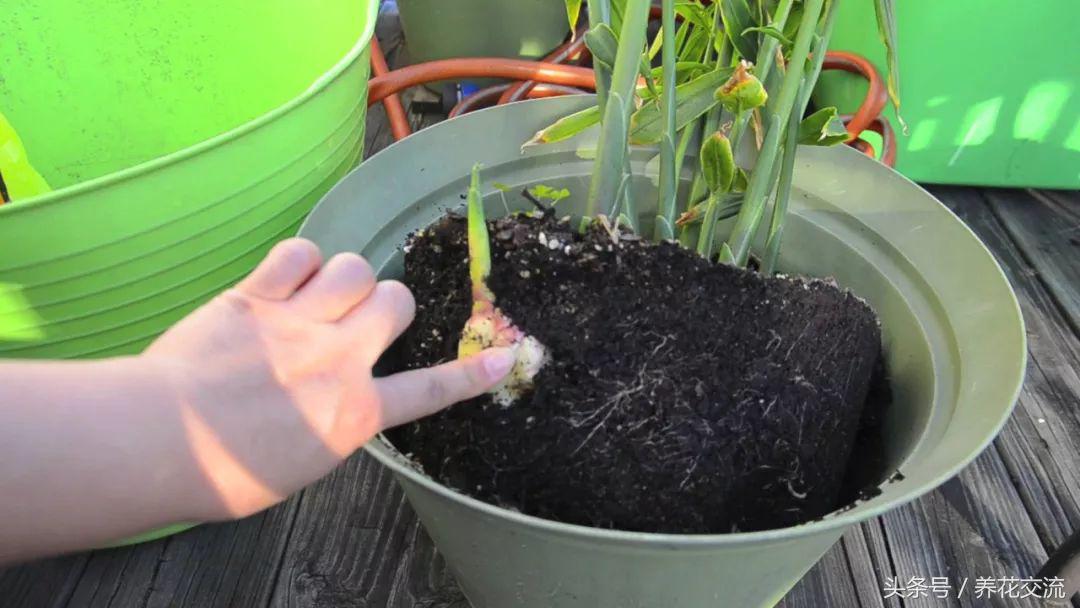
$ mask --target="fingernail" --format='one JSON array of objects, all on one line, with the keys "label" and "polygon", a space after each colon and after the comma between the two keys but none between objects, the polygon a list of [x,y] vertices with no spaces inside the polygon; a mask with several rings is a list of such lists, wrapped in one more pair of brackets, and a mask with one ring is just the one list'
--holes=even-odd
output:
[{"label": "fingernail", "polygon": [[510,372],[515,362],[515,355],[512,349],[506,348],[499,348],[490,351],[484,355],[483,368],[491,381],[501,380]]}]

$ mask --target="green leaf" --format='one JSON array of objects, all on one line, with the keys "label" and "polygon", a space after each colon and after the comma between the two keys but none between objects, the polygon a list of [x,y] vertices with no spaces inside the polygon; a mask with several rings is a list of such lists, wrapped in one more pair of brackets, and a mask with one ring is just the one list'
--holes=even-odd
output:
[{"label": "green leaf", "polygon": [[582,5],[582,0],[565,0],[566,9],[568,18],[569,26],[571,32],[575,31],[576,29],[580,14],[580,10]]},{"label": "green leaf", "polygon": [[[702,62],[688,61],[684,62],[677,62],[675,67],[676,71],[676,80],[684,82],[695,78],[712,69],[712,67]],[[651,69],[651,74],[654,79],[662,77],[662,66]]]},{"label": "green leaf", "polygon": [[754,61],[756,57],[758,44],[756,35],[747,35],[743,34],[747,29],[758,25],[754,19],[747,0],[721,0],[718,5],[726,34],[741,57],[749,61]]},{"label": "green leaf", "polygon": [[678,26],[675,38],[675,45],[676,51],[679,55],[680,59],[682,58],[682,50],[689,34],[693,29],[692,23],[685,21]]},{"label": "green leaf", "polygon": [[728,243],[724,242],[721,247],[719,259],[720,262],[726,264],[735,264],[735,256]]},{"label": "green leaf", "polygon": [[900,116],[900,102],[899,89],[900,83],[897,56],[897,35],[894,0],[875,0],[875,5],[879,37],[886,48],[886,58],[888,74],[887,79],[887,87],[889,96],[896,110],[898,119],[906,130],[906,125]]},{"label": "green leaf", "polygon": [[646,87],[651,97],[656,98],[660,97],[661,93],[652,74],[651,66],[647,57],[644,53],[641,57],[639,72],[646,83]]},{"label": "green leaf", "polygon": [[724,194],[730,190],[736,168],[730,140],[720,132],[715,132],[702,143],[699,158],[702,172],[709,190],[715,194]]},{"label": "green leaf", "polygon": [[[734,217],[738,212],[743,200],[741,195],[733,193],[729,194],[721,198],[719,207],[717,208],[716,219],[718,221]],[[702,223],[707,207],[708,203],[707,199],[698,203],[682,214],[676,222],[676,226],[684,229],[689,226],[698,225]]]},{"label": "green leaf", "polygon": [[592,222],[592,218],[588,216],[583,216],[580,220],[578,226],[578,233],[584,235],[587,231]]},{"label": "green leaf", "polygon": [[700,28],[693,28],[690,33],[678,57],[678,61],[702,61],[710,45],[710,35],[708,31]]},{"label": "green leaf", "polygon": [[540,200],[549,200],[554,204],[570,196],[570,191],[566,188],[556,189],[543,184],[538,184],[529,189],[529,193],[536,198]]},{"label": "green leaf", "polygon": [[670,240],[674,239],[675,234],[672,226],[666,218],[662,216],[656,216],[656,231],[658,240]]},{"label": "green leaf", "polygon": [[732,185],[732,191],[737,192],[745,192],[749,181],[749,178],[746,172],[741,168],[737,168],[736,172],[733,178]]},{"label": "green leaf", "polygon": [[749,32],[757,32],[775,39],[783,45],[789,46],[793,45],[793,41],[785,36],[784,33],[774,27],[768,26],[758,26],[754,27],[750,27],[743,31],[743,35],[745,35]]},{"label": "green leaf", "polygon": [[472,168],[470,184],[467,196],[467,233],[470,277],[474,294],[483,294],[490,297],[490,292],[486,286],[486,280],[490,273],[491,265],[489,240],[482,199],[479,190],[479,174],[481,165],[477,163]]},{"label": "green leaf", "polygon": [[784,37],[793,40],[796,38],[801,21],[803,10],[803,3],[799,2],[792,5],[784,26],[782,30]]},{"label": "green leaf", "polygon": [[658,31],[651,44],[648,49],[647,56],[649,61],[651,62],[661,50],[665,36],[662,26]]},{"label": "green leaf", "polygon": [[[613,67],[618,49],[618,38],[614,31],[606,24],[599,24],[586,32],[584,37],[586,45],[595,59],[609,69]],[[651,96],[655,97],[659,96],[659,91],[656,86],[647,57],[643,54],[640,61],[639,72],[645,80]]]},{"label": "green leaf", "polygon": [[806,117],[799,123],[798,144],[807,145],[829,146],[845,142],[848,138],[848,134],[838,116],[837,107],[825,107]]},{"label": "green leaf", "polygon": [[492,182],[492,186],[499,190],[503,192],[509,192],[514,189],[510,186],[501,182]]},{"label": "green leaf", "polygon": [[583,110],[574,113],[560,119],[551,125],[540,131],[522,147],[538,144],[552,143],[565,140],[599,123],[602,117],[599,106],[591,106]]},{"label": "green leaf", "polygon": [[675,6],[675,11],[677,15],[683,18],[684,22],[690,22],[696,27],[711,31],[712,27],[712,20],[707,10],[702,6],[695,2],[678,2]]},{"label": "green leaf", "polygon": [[[676,130],[680,130],[692,121],[703,114],[718,103],[714,97],[715,90],[725,82],[733,72],[732,68],[717,69],[676,87]],[[657,104],[646,104],[636,111],[631,118],[631,131],[630,142],[637,145],[654,144],[659,142],[663,132],[664,116]]]},{"label": "green leaf", "polygon": [[599,61],[609,68],[614,67],[618,49],[618,38],[612,28],[606,24],[601,23],[594,26],[584,34],[585,43],[592,55],[595,61]]},{"label": "green leaf", "polygon": [[613,29],[621,32],[625,13],[626,0],[609,0],[611,8],[611,17],[610,24]]},{"label": "green leaf", "polygon": [[698,223],[685,225],[680,230],[678,238],[680,245],[687,249],[693,249],[700,238],[700,232],[701,224],[699,221]]}]

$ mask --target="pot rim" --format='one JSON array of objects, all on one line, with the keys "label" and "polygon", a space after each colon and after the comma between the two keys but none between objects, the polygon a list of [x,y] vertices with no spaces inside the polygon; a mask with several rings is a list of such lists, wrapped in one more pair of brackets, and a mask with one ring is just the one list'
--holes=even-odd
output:
[{"label": "pot rim", "polygon": [[[1027,340],[1024,321],[1016,295],[999,263],[973,231],[948,208],[932,199],[965,230],[994,270],[993,280],[1006,284],[1011,312],[1019,322],[1019,350],[1022,355],[1008,400],[1009,406],[1002,409],[1000,415],[974,449],[937,473],[893,482],[891,486],[909,485],[885,500],[871,499],[841,508],[813,521],[789,527],[757,531],[713,534],[687,534],[657,533],[604,529],[546,519],[491,504],[469,496],[438,482],[419,471],[381,434],[364,445],[363,449],[397,475],[460,506],[511,522],[532,530],[582,540],[638,546],[674,545],[705,549],[715,547],[782,542],[839,530],[880,515],[925,495],[956,475],[982,453],[1000,432],[1011,414],[1020,395],[1027,366]],[[568,96],[560,98],[529,100],[480,110],[451,119],[429,129],[438,129],[454,121],[480,120],[491,113],[521,110],[522,104],[572,104],[571,97],[581,100],[584,96]],[[889,179],[899,179],[933,197],[909,179],[852,149],[840,150],[834,148],[829,152],[850,155],[851,163],[867,163],[866,170],[889,173]],[[415,143],[424,137],[423,131],[386,147],[379,155]],[[303,234],[310,220],[310,216],[299,232]],[[568,107],[569,112],[580,108]]]},{"label": "pot rim", "polygon": [[338,60],[321,74],[305,89],[288,101],[229,130],[175,151],[132,166],[29,198],[0,206],[0,217],[33,209],[147,174],[161,168],[175,164],[223,145],[259,129],[307,102],[319,94],[333,81],[342,75],[362,54],[367,49],[375,28],[379,2],[375,0],[361,0],[367,2],[367,14],[364,26],[353,46]]}]

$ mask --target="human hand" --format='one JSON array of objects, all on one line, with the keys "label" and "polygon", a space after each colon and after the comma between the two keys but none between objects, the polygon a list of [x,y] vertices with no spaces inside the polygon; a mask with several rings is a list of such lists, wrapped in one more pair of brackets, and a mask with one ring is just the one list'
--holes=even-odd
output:
[{"label": "human hand", "polygon": [[413,320],[415,304],[407,288],[394,280],[377,282],[369,264],[356,254],[338,254],[323,266],[318,248],[307,240],[291,239],[278,244],[251,275],[170,329],[151,345],[142,357],[164,373],[175,394],[192,451],[212,489],[200,510],[207,520],[243,516],[270,506],[323,475],[381,430],[425,416],[456,402],[479,395],[497,384],[513,366],[513,353],[507,349],[492,349],[460,361],[374,379],[371,366]]}]

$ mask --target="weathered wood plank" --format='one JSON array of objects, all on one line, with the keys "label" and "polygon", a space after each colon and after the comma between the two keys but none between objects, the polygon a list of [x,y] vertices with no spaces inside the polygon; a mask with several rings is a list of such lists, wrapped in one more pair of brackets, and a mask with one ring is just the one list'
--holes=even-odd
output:
[{"label": "weathered wood plank", "polygon": [[[1068,319],[1068,303],[1073,300],[1078,286],[1064,283],[1060,263],[1077,265],[1077,254],[1062,229],[1074,218],[1080,197],[1059,192],[1039,193],[1041,197],[1049,197],[1056,207],[1038,198],[1025,198],[1014,192],[983,191],[998,219],[989,218],[983,214],[969,220],[998,258],[1015,289],[1026,321],[1030,356],[1027,377],[1017,409],[998,442],[1006,465],[1044,546],[1050,550],[1060,546],[1069,535],[1080,528],[1080,415],[1076,406],[1080,401],[1080,341],[1077,336],[1075,319]],[[1031,240],[1042,225],[1058,227],[1047,238],[1062,249],[1053,254],[1040,249],[1041,244]],[[968,196],[968,202],[958,211],[980,206]]]},{"label": "weathered wood plank", "polygon": [[986,198],[1026,259],[1037,271],[1046,288],[1065,312],[1073,330],[1080,332],[1080,194],[1060,191],[984,189]]},{"label": "weathered wood plank", "polygon": [[[1006,605],[1039,605],[1039,602],[996,598],[987,601],[970,595],[978,577],[1033,577],[1046,559],[1046,552],[1009,478],[996,448],[992,447],[957,477],[923,499],[909,506],[886,515],[883,520],[900,579],[905,581],[915,577],[948,577],[954,589],[954,597],[963,606]],[[941,600],[929,597],[904,600],[904,606],[941,606]],[[966,592],[959,596],[959,589],[966,579]]]},{"label": "weathered wood plank", "polygon": [[285,503],[266,512],[237,522],[203,526],[170,539],[160,557],[155,574],[148,585],[142,589],[143,604],[132,604],[116,601],[113,606],[137,605],[154,608],[218,606],[243,607],[265,606],[269,600],[273,581],[279,572],[283,553],[301,496],[297,495]]},{"label": "weathered wood plank", "polygon": [[897,608],[901,605],[899,599],[895,597],[885,598],[886,576],[893,576],[893,568],[887,546],[884,531],[879,518],[864,523],[845,534],[842,540],[848,562],[851,568],[859,599],[859,605],[865,608]]},{"label": "weathered wood plank", "polygon": [[49,560],[45,560],[23,566],[0,570],[0,605],[61,608],[67,605],[89,561],[89,554],[80,554]]},{"label": "weathered wood plank", "polygon": [[[119,607],[140,606],[264,606],[268,600],[271,585],[267,582],[277,573],[288,529],[296,509],[295,498],[278,507],[238,522],[203,526],[172,537],[130,547],[102,550],[71,557],[44,561],[9,570],[4,576],[20,576],[29,594],[18,593],[19,586],[0,581],[0,605],[26,606]],[[24,599],[6,603],[13,597]]]},{"label": "weathered wood plank", "polygon": [[[1003,226],[992,218],[983,215],[969,220],[996,256],[1017,293],[1027,328],[1029,359],[1028,374],[1017,409],[1000,441],[1005,461],[1018,486],[1045,544],[1055,547],[1069,531],[1080,527],[1080,412],[1076,406],[1080,401],[1080,342],[1044,280],[1048,271],[1043,268],[1037,271],[1029,262],[1029,258],[1010,237],[1010,220]],[[1043,267],[1069,254],[1065,251],[1043,263]],[[1037,221],[1051,223],[1055,220],[1049,215]],[[970,195],[966,207],[978,206]]]},{"label": "weathered wood plank", "polygon": [[850,565],[842,542],[837,542],[822,558],[783,599],[778,606],[784,608],[817,608],[821,606],[860,606],[858,591]]},{"label": "weathered wood plank", "polygon": [[361,605],[366,606],[452,608],[465,607],[464,598],[435,552],[388,470],[361,452],[355,455],[325,479],[308,489],[297,520],[294,535],[285,552],[284,563],[270,605],[276,607],[298,607],[317,606],[329,608]]}]

